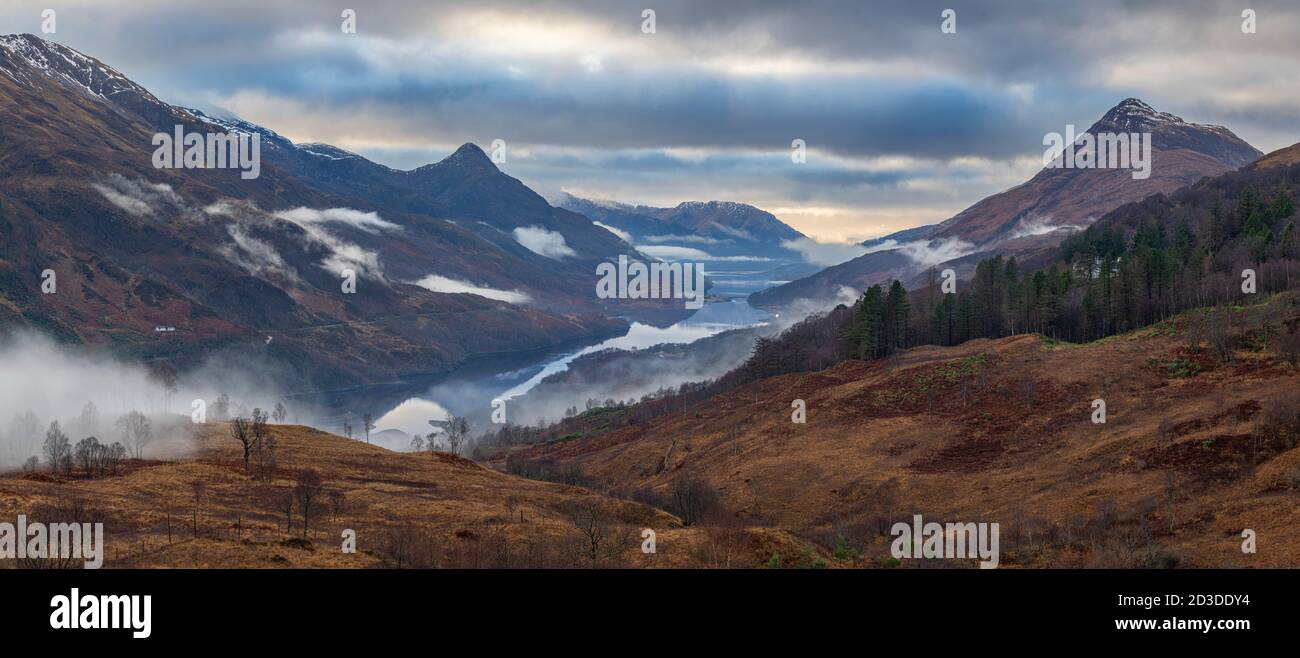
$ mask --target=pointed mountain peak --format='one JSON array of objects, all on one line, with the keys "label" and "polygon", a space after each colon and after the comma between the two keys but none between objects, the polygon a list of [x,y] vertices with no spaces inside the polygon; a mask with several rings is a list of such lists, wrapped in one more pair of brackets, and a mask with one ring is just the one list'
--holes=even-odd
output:
[{"label": "pointed mountain peak", "polygon": [[1155,110],[1152,106],[1137,98],[1127,98],[1109,110],[1096,125],[1127,131],[1150,131],[1169,126],[1189,125],[1182,118],[1172,114]]},{"label": "pointed mountain peak", "polygon": [[1165,112],[1158,111],[1142,100],[1128,97],[1112,108],[1101,118],[1090,132],[1114,131],[1155,132],[1165,129],[1199,127],[1222,130],[1217,126],[1199,126],[1187,122],[1181,117]]},{"label": "pointed mountain peak", "polygon": [[1111,109],[1086,132],[1095,134],[1104,133],[1152,133],[1154,147],[1160,150],[1188,149],[1212,156],[1232,168],[1240,167],[1253,161],[1262,154],[1222,125],[1191,123],[1171,113],[1158,111],[1146,102],[1136,98],[1126,98]]},{"label": "pointed mountain peak", "polygon": [[453,166],[459,168],[481,170],[497,170],[496,166],[482,149],[474,143],[465,143],[452,154],[437,164],[444,166]]},{"label": "pointed mountain peak", "polygon": [[1156,110],[1150,105],[1138,98],[1130,97],[1123,100],[1110,110],[1110,113],[1136,114],[1143,115],[1152,115],[1156,114]]}]

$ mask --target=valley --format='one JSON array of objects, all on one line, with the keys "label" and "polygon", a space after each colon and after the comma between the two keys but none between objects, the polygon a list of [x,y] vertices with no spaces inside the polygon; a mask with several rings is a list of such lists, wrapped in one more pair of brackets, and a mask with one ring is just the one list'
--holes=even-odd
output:
[{"label": "valley", "polygon": [[[522,147],[514,161],[466,141],[404,170],[333,145],[290,138],[233,114],[165,102],[109,65],[53,40],[25,34],[0,37],[0,351],[7,371],[0,379],[0,516],[97,521],[107,528],[106,568],[979,568],[978,559],[899,558],[893,529],[914,519],[1001,528],[998,568],[1282,568],[1300,563],[1296,503],[1300,485],[1300,258],[1295,229],[1300,144],[1264,154],[1224,126],[1190,122],[1131,96],[1110,107],[1085,133],[1120,132],[1144,148],[1140,175],[1123,168],[1075,164],[1074,124],[1056,141],[1070,155],[936,223],[917,221],[846,246],[815,242],[772,212],[740,201],[671,199],[649,183],[646,202],[578,194],[542,175],[547,197],[507,171],[531,171],[556,154]],[[837,195],[859,186],[909,190],[900,171],[925,159],[888,159],[829,175],[847,156],[829,153],[809,169],[781,169],[775,180],[805,182],[826,174]],[[256,146],[233,167],[182,166],[181,139]],[[637,156],[623,161],[632,179],[719,162],[712,155],[672,166]],[[176,135],[177,162],[153,157],[157,135]],[[846,258],[829,265],[810,253],[823,248]],[[565,152],[560,172],[582,160]],[[959,169],[983,158],[962,153]]]}]

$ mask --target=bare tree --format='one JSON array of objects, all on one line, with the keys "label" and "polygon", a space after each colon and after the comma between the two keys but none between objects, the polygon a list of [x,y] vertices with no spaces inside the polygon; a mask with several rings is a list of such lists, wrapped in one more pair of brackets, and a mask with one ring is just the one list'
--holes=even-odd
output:
[{"label": "bare tree", "polygon": [[309,529],[312,507],[324,490],[322,478],[314,469],[304,469],[297,474],[293,493],[299,504],[303,521],[303,536],[305,540]]},{"label": "bare tree", "polygon": [[287,416],[287,409],[281,402],[277,402],[272,413],[272,417],[276,424],[283,424]]},{"label": "bare tree", "polygon": [[216,419],[222,421],[227,420],[231,404],[230,396],[226,393],[222,392],[215,403],[214,408]]},{"label": "bare tree", "polygon": [[444,446],[439,442],[437,440],[438,433],[434,432],[427,435],[425,439],[426,443],[425,446],[431,454],[442,451]]},{"label": "bare tree", "polygon": [[243,460],[246,472],[249,468],[250,457],[254,444],[254,438],[250,420],[242,416],[238,416],[230,421],[230,431],[231,437],[241,444],[243,452]]},{"label": "bare tree", "polygon": [[271,482],[274,478],[278,464],[277,443],[274,437],[268,434],[258,441],[253,454],[254,460],[254,473],[257,478],[266,482]]},{"label": "bare tree", "polygon": [[92,436],[83,439],[77,443],[74,452],[75,459],[88,476],[92,477],[103,474],[107,447],[100,444],[96,437]]},{"label": "bare tree", "polygon": [[447,446],[450,453],[454,455],[459,455],[461,448],[468,436],[470,431],[470,427],[468,421],[465,417],[450,414],[445,424]]},{"label": "bare tree", "polygon": [[332,490],[328,492],[328,497],[334,520],[337,520],[345,503],[346,496],[344,492],[340,490]]},{"label": "bare tree", "polygon": [[254,470],[257,477],[264,481],[270,482],[274,477],[277,461],[277,444],[269,429],[267,413],[259,408],[254,408],[249,419],[249,430],[252,436]]},{"label": "bare tree", "polygon": [[122,463],[128,455],[127,450],[123,444],[119,442],[115,442],[106,449],[105,466],[107,472],[115,474],[117,473]]},{"label": "bare tree", "polygon": [[47,462],[54,473],[71,472],[72,458],[70,442],[67,436],[60,427],[58,421],[52,421],[47,431],[43,449]]},{"label": "bare tree", "polygon": [[385,566],[392,568],[436,568],[440,561],[438,545],[431,532],[409,523],[388,528],[379,541],[378,556]]},{"label": "bare tree", "polygon": [[131,411],[118,418],[116,424],[124,444],[132,448],[136,459],[142,459],[144,447],[152,441],[152,427],[150,419],[139,411]]},{"label": "bare tree", "polygon": [[78,420],[77,431],[82,436],[92,436],[98,433],[98,410],[93,401],[89,401],[83,406]]},{"label": "bare tree", "polygon": [[366,438],[366,442],[370,444],[370,432],[374,427],[372,415],[368,413],[363,415],[363,430]]},{"label": "bare tree", "polygon": [[1222,363],[1230,363],[1233,359],[1236,342],[1236,337],[1233,332],[1231,322],[1232,308],[1225,308],[1219,311],[1215,311],[1207,320],[1206,332],[1208,341],[1215,354]]},{"label": "bare tree", "polygon": [[717,503],[718,495],[716,491],[702,480],[689,473],[683,473],[674,480],[670,487],[670,508],[682,521],[683,525],[688,526],[693,524],[702,519],[713,507]]},{"label": "bare tree", "polygon": [[296,498],[293,489],[278,490],[274,495],[274,499],[277,509],[285,514],[286,518],[286,532],[290,532],[292,525],[292,515]]},{"label": "bare tree", "polygon": [[745,537],[744,525],[735,515],[715,506],[700,523],[704,531],[708,561],[715,568],[731,569],[733,556],[740,551]]},{"label": "bare tree", "polygon": [[165,362],[161,362],[150,371],[149,379],[157,385],[162,393],[163,397],[163,408],[164,412],[168,411],[170,398],[177,390],[178,375],[176,370],[169,364]]},{"label": "bare tree", "polygon": [[571,520],[577,531],[578,540],[575,547],[580,560],[594,569],[604,564],[617,562],[619,557],[628,547],[633,539],[632,528],[619,524],[607,514],[593,501],[583,501],[572,508],[569,514]]}]

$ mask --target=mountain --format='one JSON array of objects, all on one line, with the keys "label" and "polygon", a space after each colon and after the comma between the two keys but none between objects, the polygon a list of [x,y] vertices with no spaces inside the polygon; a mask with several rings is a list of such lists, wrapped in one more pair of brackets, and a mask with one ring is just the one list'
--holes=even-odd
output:
[{"label": "mountain", "polygon": [[901,230],[881,237],[863,241],[861,245],[872,249],[881,248],[889,248],[899,245],[906,244],[923,237],[935,228],[936,225],[924,225],[922,226]]},{"label": "mountain", "polygon": [[[354,552],[316,549],[310,542],[286,537],[282,515],[278,524],[269,494],[250,495],[246,481],[230,477],[229,465],[242,459],[237,444],[229,440],[227,424],[214,422],[192,428],[171,428],[161,436],[150,461],[127,460],[113,476],[77,478],[97,514],[111,513],[117,532],[105,533],[105,568],[255,568],[271,566],[302,568],[453,567],[546,568],[583,566],[579,556],[568,550],[582,512],[595,513],[612,524],[690,535],[671,514],[644,505],[599,494],[577,487],[532,480],[492,471],[471,461],[445,453],[401,453],[301,426],[275,425],[268,430],[275,439],[282,471],[274,484],[287,488],[291,474],[309,470],[319,475],[329,490],[346,487],[346,497],[331,505],[321,496],[320,513],[306,518],[309,529],[357,528],[358,546],[368,547]],[[0,474],[6,494],[0,502],[0,511],[8,516],[49,514],[58,519],[59,491],[67,486],[62,479],[13,472]],[[196,540],[171,543],[168,527],[152,520],[159,506],[179,505],[196,481],[208,492],[203,513],[195,518]],[[649,566],[637,540],[602,558],[599,566]],[[484,513],[513,521],[528,532],[492,533],[482,522]],[[480,544],[504,547],[505,559],[487,558],[487,551],[461,549]],[[656,565],[703,566],[686,555]],[[384,507],[384,524],[367,525],[378,504]],[[767,555],[749,558],[745,564],[758,566]],[[141,543],[151,548],[142,554]]]},{"label": "mountain", "polygon": [[797,252],[781,245],[787,241],[805,239],[804,235],[781,221],[770,213],[746,204],[726,201],[685,202],[671,208],[632,205],[603,201],[594,201],[565,194],[556,203],[561,207],[579,213],[605,226],[614,228],[630,237],[631,241],[648,253],[655,253],[654,248],[676,247],[700,250],[714,256],[752,256],[784,260],[800,260]]},{"label": "mountain", "polygon": [[1300,164],[1300,143],[1274,151],[1260,158],[1246,168],[1253,170],[1281,167],[1288,167],[1296,164]]},{"label": "mountain", "polygon": [[[1001,523],[1004,538],[1038,536],[1039,541],[1003,543],[1005,564],[1034,567],[1242,566],[1250,562],[1234,543],[1218,541],[1260,524],[1282,533],[1290,522],[1278,492],[1300,489],[1300,370],[1300,279],[1296,279],[1295,190],[1300,183],[1300,164],[1235,170],[1116,208],[1054,248],[1050,266],[1035,270],[993,256],[977,264],[976,277],[944,297],[929,287],[898,300],[890,293],[804,319],[780,333],[755,340],[746,364],[722,376],[643,397],[639,403],[588,408],[551,426],[496,442],[493,458],[511,472],[533,472],[541,465],[642,501],[670,498],[685,486],[714,494],[727,519],[774,527],[839,548],[855,534],[862,539],[835,554],[851,564],[880,564],[889,557],[884,536],[896,518],[976,519]],[[1109,419],[1096,423],[1097,399],[1104,400]],[[803,424],[790,414],[792,399],[807,413]],[[1293,545],[1270,558],[1273,566],[1283,564]],[[1240,285],[1248,267],[1257,289]]]},{"label": "mountain", "polygon": [[983,200],[936,227],[927,237],[934,239],[959,239],[984,247],[1011,242],[1017,239],[1056,232],[1062,233],[1085,226],[1111,209],[1156,193],[1167,193],[1207,177],[1245,166],[1262,154],[1222,126],[1193,124],[1169,113],[1159,112],[1140,100],[1130,97],[1119,103],[1086,131],[1093,135],[1108,133],[1151,133],[1153,154],[1150,179],[1134,180],[1129,169],[1045,168],[1026,183]]},{"label": "mountain", "polygon": [[1222,126],[1189,123],[1169,113],[1159,112],[1139,99],[1129,98],[1115,106],[1085,132],[1092,133],[1150,133],[1153,153],[1149,179],[1133,179],[1131,169],[1045,168],[1025,183],[986,198],[922,234],[907,249],[874,251],[825,271],[751,296],[751,304],[774,309],[801,299],[833,300],[845,286],[859,292],[866,286],[896,278],[914,286],[924,281],[928,267],[953,268],[961,277],[969,274],[978,260],[996,253],[1031,261],[1047,256],[1051,248],[1066,236],[1086,226],[1110,210],[1154,194],[1171,192],[1207,177],[1238,169],[1256,160],[1262,154]]},{"label": "mountain", "polygon": [[[1187,352],[1188,340],[1197,340],[1199,308],[1159,326],[1125,334],[1121,340],[1059,345],[1035,334],[972,341],[953,347],[917,346],[875,363],[852,360],[818,371],[769,376],[714,395],[662,399],[663,413],[647,413],[647,403],[625,408],[599,408],[573,418],[531,446],[514,448],[507,460],[522,472],[530,464],[549,464],[554,471],[573,472],[609,492],[636,492],[636,501],[671,496],[683,480],[716,494],[719,507],[743,526],[769,526],[834,547],[842,536],[851,550],[837,552],[844,565],[879,566],[890,558],[888,531],[894,521],[917,514],[941,522],[953,519],[1001,523],[1003,565],[1024,567],[1285,566],[1300,544],[1293,532],[1295,484],[1286,484],[1300,457],[1295,441],[1298,373],[1276,350],[1244,348],[1227,363]],[[1243,338],[1262,320],[1300,322],[1293,292],[1238,311],[1232,335]],[[1240,528],[1287,539],[1287,545],[1263,557],[1240,553]],[[1113,416],[1107,424],[1092,423],[1089,401],[1103,396]],[[1189,359],[1207,367],[1188,371],[1149,365]],[[791,400],[805,401],[807,423],[791,423]]]},{"label": "mountain", "polygon": [[[542,349],[622,332],[627,321],[610,316],[682,316],[680,303],[600,300],[594,295],[597,263],[633,252],[629,245],[577,214],[551,206],[517,180],[501,172],[478,147],[468,143],[442,162],[402,172],[328,145],[295,143],[262,126],[169,105],[103,62],[32,35],[0,36],[0,321],[4,327],[28,326],[73,342],[103,345],[128,355],[188,367],[219,351],[293,368],[303,389],[343,386],[447,371],[477,356]],[[260,176],[246,180],[236,168],[154,168],[155,134],[172,134],[177,125],[186,133],[260,136]],[[356,294],[342,291],[343,269],[357,273]],[[42,294],[45,270],[55,272],[56,292]]]}]

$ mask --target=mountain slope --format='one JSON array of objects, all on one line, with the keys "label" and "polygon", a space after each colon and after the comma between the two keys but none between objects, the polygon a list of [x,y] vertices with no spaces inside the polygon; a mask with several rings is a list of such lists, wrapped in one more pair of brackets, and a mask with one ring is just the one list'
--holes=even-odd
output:
[{"label": "mountain slope", "polygon": [[790,260],[798,260],[798,253],[782,246],[784,242],[806,238],[803,234],[784,223],[770,213],[743,203],[718,201],[698,202],[685,202],[671,208],[662,208],[587,200],[566,194],[557,202],[560,206],[627,233],[638,246],[664,246],[694,248],[716,256],[754,256]]},{"label": "mountain slope", "polygon": [[1247,166],[1248,169],[1263,169],[1279,167],[1286,167],[1300,163],[1300,143],[1274,151],[1260,158],[1254,162]]},{"label": "mountain slope", "polygon": [[[210,423],[192,430],[183,427],[162,429],[146,460],[128,460],[119,471],[109,476],[53,475],[46,473],[0,473],[0,514],[63,521],[73,500],[78,514],[111,515],[112,524],[104,535],[104,568],[487,568],[696,567],[713,565],[693,548],[706,540],[700,528],[682,528],[679,520],[664,511],[573,486],[536,481],[499,473],[446,453],[399,453],[303,427],[276,424],[270,430],[277,443],[279,466],[268,482],[257,481],[245,474],[238,445],[229,436],[226,423]],[[760,567],[776,549],[795,555],[800,547],[787,534],[771,529],[754,529],[746,533],[755,546],[736,551],[734,567]],[[299,474],[309,470],[320,476],[322,486],[304,533],[301,505],[293,511],[290,528],[278,500],[293,489]],[[607,545],[595,556],[583,551],[582,523],[594,518],[601,523]],[[656,530],[659,555],[641,553],[641,530]],[[339,551],[342,531],[354,530],[357,551]],[[202,498],[195,510],[194,485],[201,486]]]},{"label": "mountain slope", "polygon": [[[627,323],[605,315],[660,311],[666,304],[607,302],[594,298],[595,264],[631,250],[626,244],[576,215],[551,207],[516,180],[502,173],[472,144],[441,163],[411,172],[396,171],[330,146],[293,144],[271,130],[167,105],[104,63],[33,35],[0,38],[0,324],[34,327],[67,340],[105,345],[145,359],[170,359],[182,368],[222,349],[295,368],[303,389],[344,385],[445,371],[481,354],[540,349],[619,332]],[[157,169],[152,165],[153,135],[179,126],[187,132],[261,135],[261,176],[245,181],[235,169]],[[357,294],[345,294],[340,286],[345,266],[358,274]],[[57,293],[41,294],[44,270],[56,272]],[[176,328],[160,335],[154,327]]]},{"label": "mountain slope", "polygon": [[[925,346],[906,350],[890,361],[848,361],[823,371],[771,377],[623,426],[606,417],[601,424],[617,428],[519,450],[511,456],[516,463],[544,460],[574,467],[601,489],[668,492],[675,481],[689,475],[716,489],[727,512],[746,523],[770,525],[830,544],[840,534],[867,564],[889,557],[886,530],[893,521],[922,513],[928,520],[1000,522],[1004,565],[1047,567],[1143,567],[1171,561],[1188,566],[1285,566],[1300,558],[1300,543],[1288,529],[1300,520],[1287,474],[1300,468],[1300,427],[1295,421],[1297,372],[1278,352],[1240,349],[1229,363],[1187,355],[1197,310],[1161,325],[1086,345],[1059,345],[1032,334],[946,347]],[[1240,333],[1266,317],[1295,324],[1300,307],[1293,293],[1240,311]],[[1244,556],[1239,547],[1243,526],[1278,541],[1271,550]],[[1189,377],[1149,363],[1196,357],[1206,368]],[[1104,425],[1091,423],[1091,400],[1104,397],[1111,416]],[[795,398],[807,402],[807,423],[791,423],[791,403]]]},{"label": "mountain slope", "polygon": [[1261,153],[1223,127],[1189,123],[1171,114],[1158,112],[1140,100],[1130,98],[1119,103],[1088,129],[1088,133],[1150,132],[1152,136],[1152,170],[1148,179],[1133,179],[1129,169],[1083,169],[1045,168],[1025,183],[984,199],[918,237],[910,250],[870,253],[837,266],[835,272],[825,272],[753,295],[750,302],[760,307],[779,308],[800,299],[832,300],[844,285],[859,291],[865,286],[896,278],[915,286],[923,280],[928,267],[952,268],[963,277],[973,270],[973,264],[984,257],[1000,254],[1028,261],[1044,258],[1063,237],[1088,225],[1114,208],[1159,193],[1168,193],[1204,178],[1235,170],[1255,160]]},{"label": "mountain slope", "polygon": [[1158,112],[1140,100],[1129,98],[1118,104],[1086,131],[1091,134],[1112,133],[1151,133],[1153,154],[1150,179],[1134,180],[1129,169],[1085,169],[1045,168],[1023,185],[985,199],[936,227],[927,237],[934,239],[957,238],[986,248],[997,242],[1008,242],[1031,232],[1085,226],[1111,209],[1156,193],[1167,193],[1213,175],[1242,167],[1258,158],[1261,153],[1221,126],[1192,124],[1168,113]]}]

